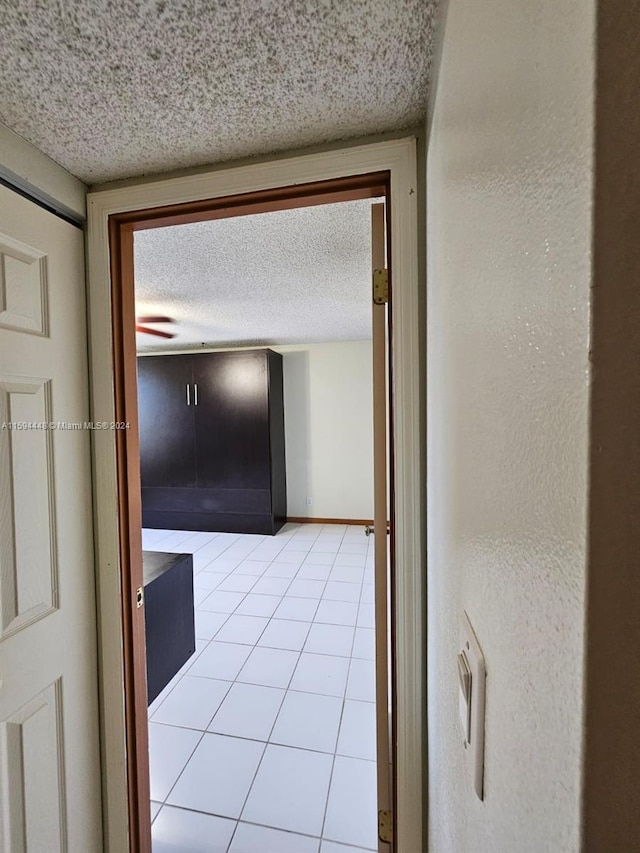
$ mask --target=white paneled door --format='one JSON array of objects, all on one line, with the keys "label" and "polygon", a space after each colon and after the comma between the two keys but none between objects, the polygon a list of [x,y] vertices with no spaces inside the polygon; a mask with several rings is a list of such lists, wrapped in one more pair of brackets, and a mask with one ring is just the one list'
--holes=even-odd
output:
[{"label": "white paneled door", "polygon": [[0,190],[0,853],[90,853],[102,850],[95,605],[91,499],[90,432],[83,427],[89,422],[83,232],[1,185]]}]

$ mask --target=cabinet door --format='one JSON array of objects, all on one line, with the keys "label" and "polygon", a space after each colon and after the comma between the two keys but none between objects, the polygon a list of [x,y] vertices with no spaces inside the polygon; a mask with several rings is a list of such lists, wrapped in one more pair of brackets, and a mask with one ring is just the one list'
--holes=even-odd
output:
[{"label": "cabinet door", "polygon": [[266,353],[262,351],[201,354],[193,357],[194,381],[197,387],[196,428],[196,445],[198,486],[225,489],[270,489],[270,479],[268,401],[268,375]]},{"label": "cabinet door", "polygon": [[148,356],[138,358],[138,386],[141,476],[142,487],[187,487],[196,485],[194,416],[194,391],[192,381],[191,356]]}]

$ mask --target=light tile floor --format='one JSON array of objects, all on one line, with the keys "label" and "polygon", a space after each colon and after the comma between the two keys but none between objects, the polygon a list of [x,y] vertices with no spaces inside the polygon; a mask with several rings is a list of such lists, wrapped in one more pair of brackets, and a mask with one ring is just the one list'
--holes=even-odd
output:
[{"label": "light tile floor", "polygon": [[338,525],[286,525],[275,537],[165,530],[143,530],[143,547],[148,550],[194,553],[197,651],[150,707],[150,762],[154,853],[360,853],[376,848],[375,696],[373,586],[373,537],[367,539],[361,527]]}]

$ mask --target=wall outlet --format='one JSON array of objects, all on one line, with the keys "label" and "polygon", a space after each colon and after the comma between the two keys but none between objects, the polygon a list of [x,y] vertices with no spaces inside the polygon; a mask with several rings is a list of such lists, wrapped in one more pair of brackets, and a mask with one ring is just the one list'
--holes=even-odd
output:
[{"label": "wall outlet", "polygon": [[311,507],[313,502],[311,497],[307,497],[306,500],[306,505],[309,507]]}]

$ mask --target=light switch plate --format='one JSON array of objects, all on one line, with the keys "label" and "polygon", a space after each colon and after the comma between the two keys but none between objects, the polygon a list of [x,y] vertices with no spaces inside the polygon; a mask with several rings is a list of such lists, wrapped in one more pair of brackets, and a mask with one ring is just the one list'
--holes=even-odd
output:
[{"label": "light switch plate", "polygon": [[479,799],[483,800],[484,764],[484,743],[486,670],[484,657],[468,615],[464,612],[461,620],[460,647],[460,653],[464,655],[471,674],[470,718],[469,733],[469,738],[465,740],[464,746],[473,781],[475,791]]}]

